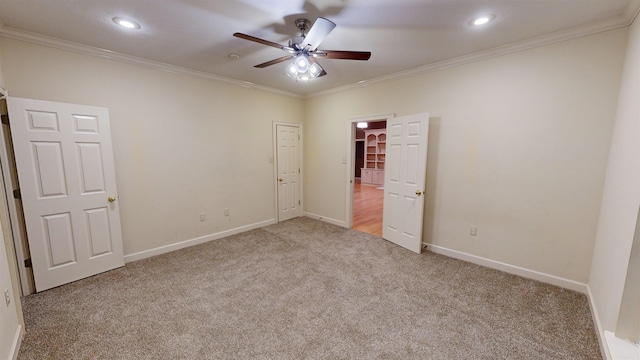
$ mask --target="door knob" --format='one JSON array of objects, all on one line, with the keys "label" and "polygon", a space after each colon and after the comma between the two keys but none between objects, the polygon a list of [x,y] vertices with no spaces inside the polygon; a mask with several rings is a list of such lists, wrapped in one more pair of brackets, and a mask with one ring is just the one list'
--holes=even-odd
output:
[{"label": "door knob", "polygon": [[278,180],[279,182],[283,182],[284,179],[283,178],[279,178]]},{"label": "door knob", "polygon": [[422,193],[422,191],[420,190],[416,190],[415,194],[417,195],[421,195]]},{"label": "door knob", "polygon": [[116,197],[114,196],[109,196],[108,199],[109,202],[114,202],[116,199]]}]

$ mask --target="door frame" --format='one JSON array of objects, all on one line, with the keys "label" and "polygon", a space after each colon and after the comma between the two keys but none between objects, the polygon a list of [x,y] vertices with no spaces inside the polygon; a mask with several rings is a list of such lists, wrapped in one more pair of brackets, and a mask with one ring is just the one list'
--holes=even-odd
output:
[{"label": "door frame", "polygon": [[277,139],[277,126],[284,126],[297,127],[299,136],[298,157],[300,166],[299,181],[299,194],[301,215],[304,215],[304,210],[303,188],[304,180],[303,151],[303,142],[304,138],[303,133],[303,125],[298,123],[291,123],[287,122],[273,121],[272,128],[272,137],[273,151],[272,155],[268,160],[273,163],[274,198],[275,214],[275,221],[276,223],[280,222],[279,217],[279,195],[278,193],[279,189],[277,177],[278,177],[278,161],[277,152],[278,148]]},{"label": "door frame", "polygon": [[347,120],[347,148],[345,161],[346,167],[346,212],[345,227],[350,229],[353,225],[353,202],[355,175],[353,169],[355,165],[355,147],[356,125],[359,122],[387,121],[395,116],[395,113],[388,113],[379,115],[351,118]]},{"label": "door frame", "polygon": [[[8,125],[2,124],[0,128],[0,169],[4,194],[3,195],[5,203],[8,229],[4,229],[11,234],[11,238],[13,245],[13,255],[16,261],[16,268],[20,284],[21,295],[24,296],[35,293],[35,285],[32,271],[25,266],[25,259],[30,258],[29,253],[26,247],[26,229],[24,226],[24,218],[22,213],[18,208],[17,202],[22,200],[14,199],[13,190],[19,188],[17,180],[17,171],[13,157],[13,147],[11,141],[11,136]],[[6,98],[8,94],[7,90],[2,89],[2,112],[5,113],[7,109]]]}]

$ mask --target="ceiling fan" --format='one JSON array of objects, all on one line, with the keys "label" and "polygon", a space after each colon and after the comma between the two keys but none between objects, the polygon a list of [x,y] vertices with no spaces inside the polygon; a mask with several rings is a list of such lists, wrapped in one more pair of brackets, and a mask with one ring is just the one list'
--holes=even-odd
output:
[{"label": "ceiling fan", "polygon": [[[285,51],[289,53],[288,55],[253,66],[260,69],[289,60],[293,60],[291,64],[287,67],[287,74],[291,77],[297,80],[308,80],[312,78],[324,76],[326,72],[318,62],[316,58],[359,60],[368,60],[372,52],[333,50],[322,50],[317,48],[328,34],[335,28],[336,24],[320,16],[309,30],[311,24],[309,20],[304,18],[295,20],[296,25],[302,34],[291,39],[287,46],[241,33],[234,33],[233,36],[247,40],[274,47]],[[308,34],[304,33],[309,29]]]}]

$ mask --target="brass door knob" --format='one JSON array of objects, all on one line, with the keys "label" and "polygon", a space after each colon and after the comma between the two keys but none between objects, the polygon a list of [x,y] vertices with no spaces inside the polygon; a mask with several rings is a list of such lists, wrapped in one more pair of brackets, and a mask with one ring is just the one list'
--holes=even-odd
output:
[{"label": "brass door knob", "polygon": [[417,195],[421,195],[422,193],[422,191],[420,190],[418,190],[414,193]]},{"label": "brass door knob", "polygon": [[114,196],[109,196],[108,199],[109,202],[114,202],[116,199],[116,197]]},{"label": "brass door knob", "polygon": [[283,182],[284,179],[283,178],[279,178],[278,180],[279,182]]}]

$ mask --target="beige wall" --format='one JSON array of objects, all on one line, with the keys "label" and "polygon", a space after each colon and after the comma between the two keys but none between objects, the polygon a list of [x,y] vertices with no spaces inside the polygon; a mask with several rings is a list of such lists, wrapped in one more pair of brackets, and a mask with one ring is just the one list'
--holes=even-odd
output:
[{"label": "beige wall", "polygon": [[[305,211],[345,222],[346,192],[345,167],[342,163],[347,147],[346,123],[349,118],[391,113],[401,115],[428,112],[431,117],[428,164],[424,241],[442,247],[583,283],[588,279],[610,140],[626,42],[627,29],[619,29],[400,80],[308,99],[305,112]],[[478,226],[478,237],[469,237],[470,225]]]},{"label": "beige wall", "polygon": [[[640,91],[640,23],[637,19],[631,28],[624,68],[624,73],[619,97],[602,201],[591,272],[589,282],[595,305],[604,330],[614,331],[618,317],[634,235],[640,201],[640,102],[638,98]],[[640,281],[640,274],[630,274],[629,280]],[[637,263],[640,259],[631,259]]]},{"label": "beige wall", "polygon": [[[391,113],[400,115],[429,112],[431,116],[424,240],[431,244],[583,283],[589,280],[604,326],[614,328],[632,235],[627,234],[637,211],[640,188],[637,155],[637,102],[633,101],[639,79],[640,44],[637,23],[631,37],[617,118],[615,114],[628,30],[620,29],[391,82],[303,100],[185,76],[177,75],[8,39],[0,40],[0,64],[6,71],[0,82],[15,96],[109,107],[110,111],[126,255],[274,218],[273,164],[268,161],[272,151],[272,121],[304,122],[305,211],[345,222],[346,170],[342,160],[346,155],[346,123],[349,118]],[[4,334],[18,322],[2,319],[0,357],[5,349]],[[468,236],[470,225],[478,226],[478,237]],[[0,311],[0,316],[19,315],[19,310]],[[2,271],[0,286],[12,279]],[[224,218],[222,208],[230,208],[232,217]],[[207,213],[207,221],[199,222],[199,213]],[[602,193],[608,158],[607,185]],[[0,262],[6,258],[4,249],[0,249]]]},{"label": "beige wall", "polygon": [[[6,216],[7,212],[4,197],[4,190],[0,195],[0,239],[2,243],[0,247],[0,359],[9,359],[16,355],[12,352],[17,350],[16,345],[22,327],[23,321],[19,298],[18,282],[13,255],[13,247],[12,240],[8,231],[8,225]],[[0,46],[0,86],[5,87],[2,66],[2,50]],[[11,301],[10,306],[6,306],[4,294],[8,290]],[[0,178],[0,186],[3,182]],[[2,185],[0,188],[5,189]]]},{"label": "beige wall", "polygon": [[[154,70],[9,39],[3,41],[3,62],[6,84],[12,96],[108,107],[110,112],[125,254],[131,254],[275,218],[273,164],[269,161],[272,154],[272,121],[302,123],[304,100],[237,86]],[[224,217],[223,208],[230,208],[231,216]],[[206,213],[206,222],[199,221],[199,213]]]}]

